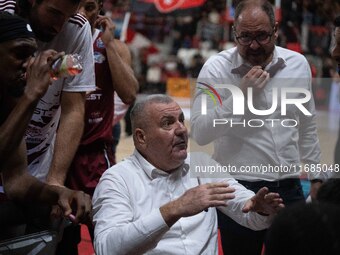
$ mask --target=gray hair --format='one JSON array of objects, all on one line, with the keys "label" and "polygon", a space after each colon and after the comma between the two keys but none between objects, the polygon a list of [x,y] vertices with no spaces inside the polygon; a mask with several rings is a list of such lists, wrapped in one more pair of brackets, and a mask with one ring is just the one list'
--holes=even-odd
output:
[{"label": "gray hair", "polygon": [[155,103],[168,104],[173,102],[174,100],[170,97],[166,95],[162,94],[152,94],[154,95],[149,95],[144,97],[138,98],[135,103],[131,110],[130,115],[132,130],[135,130],[135,128],[143,128],[148,121],[149,116],[148,112],[145,112],[145,110],[146,106]]}]

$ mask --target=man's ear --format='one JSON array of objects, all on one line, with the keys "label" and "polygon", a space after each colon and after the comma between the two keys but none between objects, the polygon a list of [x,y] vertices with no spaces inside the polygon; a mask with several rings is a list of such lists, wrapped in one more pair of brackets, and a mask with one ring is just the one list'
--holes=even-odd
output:
[{"label": "man's ear", "polygon": [[138,144],[141,145],[145,145],[146,143],[146,138],[144,130],[140,128],[136,128],[134,132],[135,132],[135,138]]}]

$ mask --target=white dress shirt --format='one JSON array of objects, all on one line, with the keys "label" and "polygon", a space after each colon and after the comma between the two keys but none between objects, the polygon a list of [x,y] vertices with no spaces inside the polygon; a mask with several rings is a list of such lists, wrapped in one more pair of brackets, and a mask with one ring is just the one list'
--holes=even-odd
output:
[{"label": "white dress shirt", "polygon": [[[94,247],[97,255],[140,254],[190,254],[194,255],[201,254],[212,255],[218,253],[217,246],[217,220],[215,208],[209,208],[208,212],[204,211],[194,216],[181,218],[169,229],[161,214],[159,208],[163,205],[180,197],[185,191],[198,185],[197,178],[191,178],[189,172],[189,163],[195,160],[197,164],[217,164],[208,156],[192,154],[180,168],[170,174],[155,168],[136,151],[133,155],[107,170],[103,175],[94,193],[93,200],[95,235]],[[234,199],[228,201],[228,206],[220,209],[241,224],[256,230],[267,228],[270,223],[271,219],[252,212],[246,214],[241,212],[245,202],[255,194],[246,189],[233,179],[225,179],[230,185],[236,189]],[[212,181],[208,179],[202,179],[202,183]]]},{"label": "white dress shirt", "polygon": [[[212,157],[223,166],[233,166],[238,170],[230,173],[238,180],[257,181],[262,180],[273,181],[288,178],[298,178],[300,174],[300,169],[301,162],[308,164],[319,164],[321,153],[317,134],[315,116],[315,107],[313,98],[302,105],[313,115],[307,116],[294,105],[287,105],[287,115],[282,117],[280,88],[301,88],[311,92],[311,83],[312,79],[309,65],[304,56],[295,52],[275,46],[272,61],[265,68],[271,78],[264,88],[253,97],[253,104],[255,109],[262,110],[270,109],[273,103],[273,87],[279,91],[278,106],[272,114],[261,116],[254,114],[249,110],[245,98],[245,115],[233,115],[233,99],[228,89],[218,88],[217,84],[232,84],[238,87],[241,80],[252,67],[243,60],[236,48],[223,51],[207,60],[199,75],[198,81],[203,82],[215,87],[222,100],[222,107],[219,103],[215,104],[208,96],[207,105],[207,114],[203,115],[201,109],[202,90],[197,90],[192,108],[191,127],[191,134],[195,141],[201,145],[214,144],[214,152]],[[226,119],[235,123],[247,123],[231,126],[230,124],[213,126],[213,119]],[[287,167],[282,171],[262,172],[264,166]],[[246,166],[258,166],[259,172],[252,171],[246,172],[241,169]],[[314,172],[309,174],[311,179],[318,178],[324,179],[326,175]],[[296,120],[296,127],[286,127],[283,125],[294,125],[294,122],[281,124],[285,119]],[[286,98],[302,98],[301,93],[290,93]],[[264,125],[260,127],[249,127],[248,121],[256,119],[251,125],[261,125],[261,120]]]}]

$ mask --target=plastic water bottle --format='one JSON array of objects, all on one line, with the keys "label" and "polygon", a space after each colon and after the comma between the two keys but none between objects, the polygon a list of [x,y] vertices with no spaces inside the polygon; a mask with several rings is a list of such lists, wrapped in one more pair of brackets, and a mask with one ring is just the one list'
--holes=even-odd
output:
[{"label": "plastic water bottle", "polygon": [[74,76],[82,72],[83,68],[81,57],[79,54],[67,54],[57,59],[52,65],[51,73],[51,77],[55,80],[56,80],[63,77]]}]

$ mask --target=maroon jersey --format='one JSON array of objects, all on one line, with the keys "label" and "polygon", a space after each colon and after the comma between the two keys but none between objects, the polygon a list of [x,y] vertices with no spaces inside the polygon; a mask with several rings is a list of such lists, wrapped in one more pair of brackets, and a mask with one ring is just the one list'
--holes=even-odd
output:
[{"label": "maroon jersey", "polygon": [[105,46],[100,37],[102,33],[97,30],[93,37],[95,38],[93,46],[94,52],[96,83],[97,89],[86,96],[85,115],[85,122],[84,133],[78,149],[71,165],[66,182],[66,186],[74,189],[81,190],[92,195],[97,184],[103,172],[111,166],[115,164],[115,160],[112,149],[113,138],[112,137],[112,123],[114,112],[114,93],[110,71]]},{"label": "maroon jersey", "polygon": [[80,145],[87,145],[96,142],[107,142],[112,143],[112,123],[114,111],[114,92],[112,84],[111,74],[107,57],[105,46],[100,37],[102,33],[100,32],[97,36],[93,43],[95,65],[96,83],[97,89],[86,96],[85,117],[85,127],[83,136]]}]

